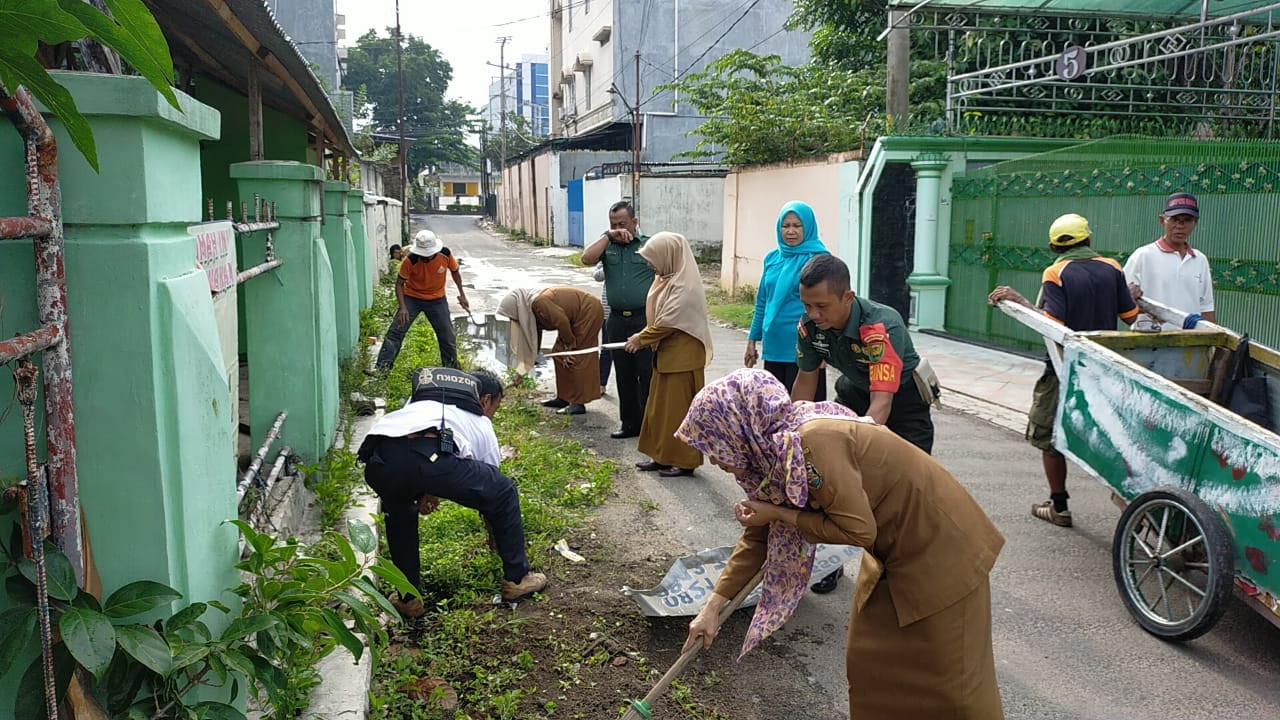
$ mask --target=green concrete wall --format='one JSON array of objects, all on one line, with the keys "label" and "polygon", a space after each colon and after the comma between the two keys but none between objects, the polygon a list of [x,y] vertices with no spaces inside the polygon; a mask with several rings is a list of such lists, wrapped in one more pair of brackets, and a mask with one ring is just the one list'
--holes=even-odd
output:
[{"label": "green concrete wall", "polygon": [[[225,217],[226,201],[232,201],[235,217],[240,218],[240,203],[235,181],[229,176],[232,164],[250,161],[247,96],[211,77],[197,73],[193,93],[197,100],[216,109],[223,119],[220,138],[201,143],[201,176],[203,184],[203,198],[214,200],[215,218]],[[308,129],[305,124],[263,104],[263,152],[266,159],[310,163],[313,156],[308,147]],[[237,258],[246,257],[246,247],[261,246],[265,236],[258,233],[248,236],[237,236]],[[242,354],[244,347],[245,310],[242,298],[238,298],[237,318],[240,331],[238,342]]]},{"label": "green concrete wall", "polygon": [[359,327],[359,289],[357,283],[358,264],[347,217],[349,184],[339,181],[325,181],[324,186],[324,219],[322,231],[333,274],[333,284],[336,342],[339,360],[346,360],[354,355]]},{"label": "green concrete wall", "polygon": [[[276,255],[285,263],[268,275],[254,278],[239,288],[247,310],[243,350],[248,357],[250,426],[254,446],[258,446],[281,409],[290,413],[281,431],[282,443],[288,445],[307,462],[316,462],[330,447],[337,421],[337,348],[332,265],[320,229],[323,170],[315,166],[291,162],[266,161],[239,163],[231,167],[231,177],[237,180],[239,198],[251,198],[255,192],[276,200],[280,227],[274,234]],[[264,254],[260,245],[247,247],[242,266],[263,262]]]},{"label": "green concrete wall", "polygon": [[[220,138],[201,144],[201,174],[206,198],[211,197],[215,200],[215,215],[222,218],[227,200],[236,201],[236,214],[239,214],[236,184],[229,175],[231,164],[249,161],[248,102],[246,96],[208,76],[197,75],[193,95],[196,99],[218,111],[223,119]],[[308,162],[308,130],[305,124],[264,105],[263,110],[263,151],[265,159]]]},{"label": "green concrete wall", "polygon": [[[223,521],[236,515],[229,391],[205,272],[195,268],[195,241],[184,228],[201,217],[202,187],[191,179],[200,176],[200,142],[218,138],[219,112],[179,93],[184,113],[171,108],[143,78],[56,72],[94,128],[102,173],[94,173],[72,146],[59,123],[51,120],[61,148],[59,167],[66,233],[65,256],[81,502],[92,549],[106,594],[135,579],[149,579],[170,584],[190,599],[227,598],[222,591],[236,583],[237,535]],[[0,243],[1,332],[9,334],[34,327],[31,243]],[[21,148],[16,133],[0,130],[0,213],[25,212]],[[17,412],[0,426],[0,473],[10,475],[21,466]],[[9,708],[22,664],[0,679],[0,708]],[[9,397],[12,385],[8,373],[0,373],[0,396]]]},{"label": "green concrete wall", "polygon": [[373,306],[373,261],[363,218],[364,209],[363,200],[364,190],[355,188],[348,193],[347,218],[349,222],[352,241],[358,265],[357,282],[359,294],[359,306],[361,310]]}]

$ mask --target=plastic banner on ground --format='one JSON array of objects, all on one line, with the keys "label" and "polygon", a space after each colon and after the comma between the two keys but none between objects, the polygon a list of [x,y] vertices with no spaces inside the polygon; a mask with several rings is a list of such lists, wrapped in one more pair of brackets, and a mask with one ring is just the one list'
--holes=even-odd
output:
[{"label": "plastic banner on ground", "polygon": [[[647,589],[635,589],[623,586],[623,593],[634,600],[646,616],[692,616],[699,612],[712,592],[732,551],[733,547],[718,547],[680,558],[675,561],[658,586]],[[824,544],[817,546],[814,564],[809,583],[814,583],[860,555],[861,549],[856,547]],[[759,601],[760,590],[758,586],[742,603],[741,607],[752,607]]]}]

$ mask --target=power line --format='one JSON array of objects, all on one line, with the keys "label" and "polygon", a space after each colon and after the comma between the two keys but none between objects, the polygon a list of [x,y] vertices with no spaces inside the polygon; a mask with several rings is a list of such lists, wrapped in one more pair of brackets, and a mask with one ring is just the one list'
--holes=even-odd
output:
[{"label": "power line", "polygon": [[759,4],[760,0],[753,0],[750,6],[746,8],[732,24],[714,41],[693,61],[687,65],[685,70],[674,79],[678,80],[685,75],[703,59],[714,48],[753,10],[755,6]]},{"label": "power line", "polygon": [[644,8],[641,17],[641,24],[638,41],[637,42],[637,47],[644,47],[644,38],[647,30],[649,15],[652,5],[652,0],[646,0]]},{"label": "power line", "polygon": [[[547,11],[540,14],[514,20],[497,23],[492,24],[492,27],[501,27],[549,17],[553,14],[553,11]],[[574,0],[565,4],[561,9],[564,11],[570,11],[575,7],[580,7],[591,0]]]},{"label": "power line", "polygon": [[[752,0],[750,6],[746,8],[721,35],[715,39],[697,58],[686,66],[671,82],[677,82],[691,72],[707,55],[714,48],[753,10],[755,6],[759,4],[760,0]],[[652,96],[640,104],[642,105],[646,104],[658,96]]]},{"label": "power line", "polygon": [[[714,23],[699,36],[691,40],[682,48],[678,48],[675,52],[680,53],[688,51],[702,39],[706,37],[716,30],[727,18],[732,16],[732,13],[745,7],[751,0],[744,0],[735,10],[727,13]],[[621,64],[619,65],[610,81],[610,85],[615,84],[621,76],[621,73],[628,69],[630,69]],[[642,80],[647,80],[652,76],[651,72],[644,74]],[[739,17],[738,22],[743,18]],[[661,69],[665,72],[665,67]],[[673,78],[673,82],[678,78]],[[721,40],[724,36],[725,35],[721,35]],[[759,3],[759,0],[754,1]]]}]

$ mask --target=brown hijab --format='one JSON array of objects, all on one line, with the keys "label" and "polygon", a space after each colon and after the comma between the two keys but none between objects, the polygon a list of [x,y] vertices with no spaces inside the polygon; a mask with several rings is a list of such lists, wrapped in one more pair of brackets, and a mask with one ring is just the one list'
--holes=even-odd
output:
[{"label": "brown hijab", "polygon": [[676,328],[698,339],[704,346],[706,364],[712,360],[713,351],[706,298],[696,261],[686,240],[680,233],[660,232],[649,238],[638,253],[655,269],[655,278],[646,298],[646,313],[648,326]]}]

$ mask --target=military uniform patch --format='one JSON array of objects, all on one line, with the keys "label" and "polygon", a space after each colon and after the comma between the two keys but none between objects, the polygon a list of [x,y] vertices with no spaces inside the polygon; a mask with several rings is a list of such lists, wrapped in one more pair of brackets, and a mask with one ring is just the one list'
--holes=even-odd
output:
[{"label": "military uniform patch", "polygon": [[884,335],[879,333],[870,333],[863,337],[864,345],[863,350],[867,358],[869,363],[874,364],[880,362],[885,355],[886,339]]},{"label": "military uniform patch", "polygon": [[811,449],[806,447],[804,450],[806,472],[808,477],[808,484],[811,490],[815,490],[821,487],[823,483],[823,478],[811,461]]}]

